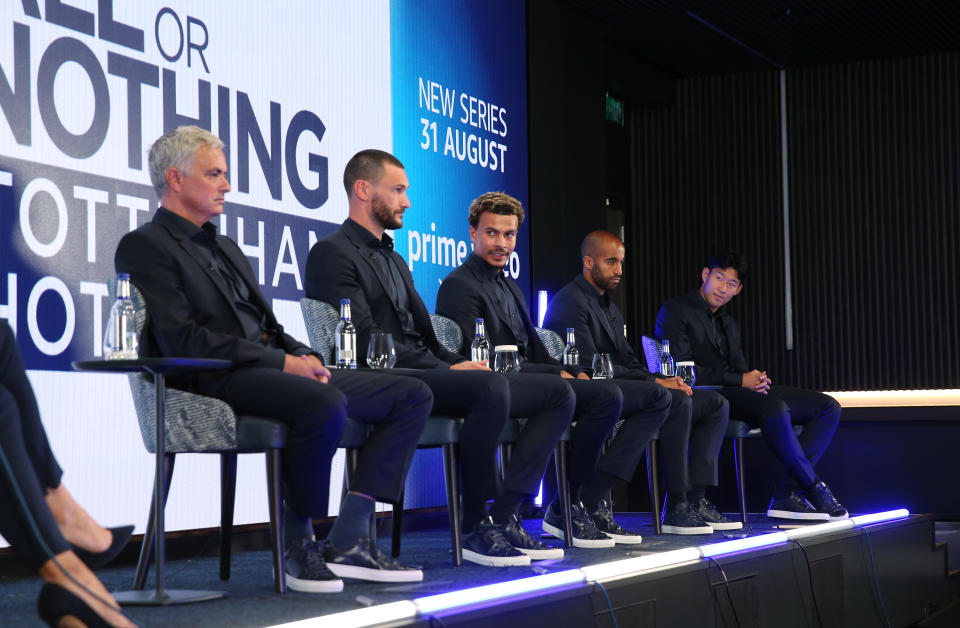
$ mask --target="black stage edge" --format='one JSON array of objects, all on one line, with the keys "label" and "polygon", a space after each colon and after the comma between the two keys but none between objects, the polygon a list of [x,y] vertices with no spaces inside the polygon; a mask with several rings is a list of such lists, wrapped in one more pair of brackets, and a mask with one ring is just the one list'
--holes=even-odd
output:
[{"label": "black stage edge", "polygon": [[[443,625],[468,627],[505,626],[614,626],[611,610],[618,626],[738,626],[742,627],[879,626],[910,626],[950,608],[960,594],[960,575],[948,573],[946,548],[934,542],[933,516],[924,515],[803,540],[803,550],[793,543],[728,555],[604,583],[603,589],[595,584],[579,585],[556,592],[459,612],[437,615]],[[431,626],[431,617],[400,625]]]}]

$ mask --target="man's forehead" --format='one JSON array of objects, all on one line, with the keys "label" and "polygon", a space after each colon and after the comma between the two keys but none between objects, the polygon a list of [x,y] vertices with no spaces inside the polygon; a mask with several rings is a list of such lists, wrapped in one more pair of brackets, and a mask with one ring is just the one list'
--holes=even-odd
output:
[{"label": "man's forehead", "polygon": [[710,270],[714,273],[719,273],[725,276],[726,279],[730,279],[739,280],[739,274],[736,268],[731,267],[725,268],[721,268],[717,267]]},{"label": "man's forehead", "polygon": [[488,228],[493,228],[503,230],[517,230],[519,221],[518,216],[511,214],[498,214],[494,212],[486,211],[481,214],[478,223],[478,227]]}]

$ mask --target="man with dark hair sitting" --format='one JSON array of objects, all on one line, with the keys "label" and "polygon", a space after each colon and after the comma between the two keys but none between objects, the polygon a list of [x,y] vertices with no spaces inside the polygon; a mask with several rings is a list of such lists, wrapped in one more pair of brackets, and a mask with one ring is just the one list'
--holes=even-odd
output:
[{"label": "man with dark hair sitting", "polygon": [[[662,304],[657,316],[656,333],[659,338],[669,340],[675,359],[695,361],[698,384],[723,386],[719,391],[729,402],[731,415],[761,429],[766,440],[786,469],[773,497],[767,513],[769,517],[804,520],[834,520],[847,518],[848,514],[813,468],[831,441],[840,419],[841,409],[836,400],[819,392],[779,385],[774,387],[766,371],[751,369],[742,349],[740,331],[736,322],[724,308],[742,289],[748,267],[744,256],[733,249],[724,254],[712,256],[701,272],[701,287]],[[804,426],[799,438],[793,428],[794,424]]]},{"label": "man with dark hair sitting", "polygon": [[586,236],[581,245],[582,273],[556,293],[551,302],[543,325],[561,334],[566,328],[573,328],[581,356],[589,356],[601,351],[610,355],[614,364],[614,381],[635,380],[654,382],[666,388],[672,398],[670,413],[691,426],[688,441],[674,443],[661,439],[667,488],[667,506],[664,513],[664,532],[676,532],[676,513],[691,511],[713,530],[739,529],[743,525],[722,515],[706,496],[706,488],[718,484],[718,456],[728,422],[729,405],[716,391],[692,390],[680,378],[655,375],[637,358],[624,333],[624,318],[609,294],[619,286],[623,274],[624,244],[614,235],[606,231],[594,231]]}]

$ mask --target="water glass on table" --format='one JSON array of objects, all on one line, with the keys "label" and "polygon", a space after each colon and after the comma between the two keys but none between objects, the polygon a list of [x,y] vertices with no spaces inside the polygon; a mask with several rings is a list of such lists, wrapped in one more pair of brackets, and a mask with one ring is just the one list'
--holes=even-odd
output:
[{"label": "water glass on table", "polygon": [[499,373],[520,373],[518,350],[517,345],[499,345],[495,347],[494,370]]},{"label": "water glass on table", "polygon": [[373,332],[370,336],[367,353],[367,364],[372,369],[394,368],[397,358],[394,342],[391,334],[382,332]]},{"label": "water glass on table", "polygon": [[593,374],[592,379],[612,379],[614,375],[614,368],[610,355],[605,353],[595,353],[592,364],[593,368]]},{"label": "water glass on table", "polygon": [[694,384],[696,379],[695,368],[695,363],[692,361],[681,361],[676,363],[676,376],[680,377],[688,386],[692,387]]}]

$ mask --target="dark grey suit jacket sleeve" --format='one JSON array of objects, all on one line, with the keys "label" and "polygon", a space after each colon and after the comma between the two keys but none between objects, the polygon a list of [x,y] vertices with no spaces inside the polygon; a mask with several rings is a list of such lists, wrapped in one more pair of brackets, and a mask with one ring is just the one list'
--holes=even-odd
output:
[{"label": "dark grey suit jacket sleeve", "polygon": [[620,331],[623,327],[623,321],[617,310],[617,318],[613,324],[613,338],[599,319],[600,314],[598,305],[591,304],[575,279],[562,288],[551,301],[544,322],[545,327],[553,330],[565,338],[566,328],[574,327],[575,339],[580,355],[581,365],[590,366],[594,355],[598,352],[610,353],[615,365],[615,377],[653,381],[654,377],[637,359],[627,340]]},{"label": "dark grey suit jacket sleeve", "polygon": [[[243,337],[241,325],[217,275],[202,258],[192,255],[189,246],[155,221],[122,237],[115,255],[115,266],[118,272],[127,272],[144,297],[150,314],[150,327],[143,336],[144,355],[155,355],[216,358],[231,360],[234,366],[268,366],[283,369],[284,351],[249,341]],[[266,311],[270,310],[257,287],[247,260],[235,245],[224,249],[245,276],[253,297]],[[282,334],[290,352],[306,347],[288,335]]]},{"label": "dark grey suit jacket sleeve", "polygon": [[374,263],[340,230],[315,244],[308,256],[305,275],[305,292],[308,297],[324,301],[338,308],[341,298],[351,299],[352,320],[357,329],[358,352],[364,361],[371,331],[374,325],[384,332],[392,334],[397,352],[397,367],[410,368],[447,368],[452,364],[462,361],[462,357],[443,348],[437,340],[427,312],[413,286],[409,271],[404,265],[400,268],[413,308],[414,324],[431,352],[420,351],[404,341],[402,324],[394,306],[382,284],[383,279]]}]

